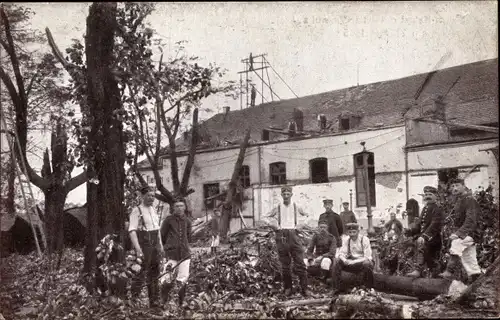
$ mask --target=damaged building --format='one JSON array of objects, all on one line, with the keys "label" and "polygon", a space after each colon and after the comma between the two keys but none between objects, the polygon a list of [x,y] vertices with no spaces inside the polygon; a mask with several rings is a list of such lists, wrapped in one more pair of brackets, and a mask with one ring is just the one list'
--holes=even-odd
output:
[{"label": "damaged building", "polygon": [[[240,180],[243,190],[243,216],[247,225],[251,225],[280,201],[280,189],[282,185],[294,185],[294,200],[311,214],[311,223],[315,224],[319,215],[323,212],[322,202],[324,198],[333,198],[336,212],[340,210],[341,202],[348,200],[359,219],[366,218],[368,198],[375,221],[385,217],[388,208],[403,204],[411,197],[422,203],[421,192],[424,185],[438,185],[450,172],[463,177],[470,189],[492,185],[498,197],[498,58],[444,69],[428,74],[420,74],[400,79],[364,85],[298,98],[267,103],[241,110],[225,110],[200,124],[199,130],[202,137],[190,179],[190,187],[196,191],[188,197],[194,216],[201,216],[212,210],[218,203],[206,200],[222,192],[229,182],[246,128],[251,127],[251,136],[240,175]],[[189,132],[178,140],[177,150],[187,150],[178,155],[180,173],[184,169],[189,141]],[[167,188],[171,188],[169,158],[165,154],[161,171],[163,182]],[[141,169],[149,182],[155,182],[146,162]],[[232,231],[241,227],[241,219],[232,219]],[[367,154],[367,162],[363,161],[363,154]],[[371,192],[366,192],[367,182]]]}]

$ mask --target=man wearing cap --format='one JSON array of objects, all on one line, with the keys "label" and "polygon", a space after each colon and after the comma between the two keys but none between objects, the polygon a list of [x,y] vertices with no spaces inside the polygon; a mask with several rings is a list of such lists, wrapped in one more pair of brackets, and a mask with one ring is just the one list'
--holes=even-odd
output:
[{"label": "man wearing cap", "polygon": [[390,219],[384,226],[388,240],[392,239],[396,240],[401,234],[403,230],[403,226],[401,222],[397,219],[396,214],[395,212],[391,212],[390,215]]},{"label": "man wearing cap", "polygon": [[137,278],[132,280],[131,289],[132,297],[137,299],[140,294],[144,280],[145,275],[147,280],[148,294],[150,307],[158,307],[159,289],[158,284],[159,266],[161,251],[161,244],[159,230],[161,222],[161,218],[153,207],[154,199],[154,193],[151,187],[145,186],[140,189],[141,199],[141,203],[133,209],[130,215],[130,220],[128,228],[132,245],[138,257],[142,259],[143,263],[141,271]]},{"label": "man wearing cap", "polygon": [[174,268],[177,274],[175,283],[168,281],[171,279],[161,279],[162,285],[162,298],[164,302],[168,301],[170,292],[175,285],[179,288],[178,297],[178,305],[182,306],[186,291],[186,286],[189,276],[190,258],[191,254],[189,244],[191,242],[192,230],[192,225],[186,213],[186,203],[184,198],[180,197],[176,197],[173,204],[173,214],[166,217],[161,226],[161,236],[167,261],[164,269],[169,269]]},{"label": "man wearing cap", "polygon": [[318,223],[318,232],[314,234],[311,242],[309,247],[307,251],[307,255],[308,259],[304,261],[308,267],[310,266],[319,265],[323,273],[324,279],[328,278],[330,269],[333,261],[335,257],[337,248],[336,243],[335,237],[328,232],[328,223],[324,220],[320,220]]},{"label": "man wearing cap", "polygon": [[373,287],[373,267],[374,267],[370,240],[365,236],[359,234],[359,225],[356,223],[348,223],[346,227],[349,238],[342,245],[339,251],[338,257],[335,260],[332,271],[333,277],[334,294],[339,292],[341,288],[341,271],[344,270],[353,273],[359,273],[363,274],[364,282],[367,287]]},{"label": "man wearing cap", "polygon": [[326,211],[319,216],[319,220],[324,220],[328,222],[328,232],[334,236],[336,240],[337,246],[341,246],[342,242],[341,236],[344,232],[342,219],[339,215],[332,210],[333,206],[333,200],[329,199],[323,200],[324,207]]},{"label": "man wearing cap", "polygon": [[450,181],[450,189],[453,196],[457,197],[457,201],[452,212],[453,218],[451,222],[453,232],[450,236],[451,244],[449,251],[450,255],[446,269],[443,273],[439,274],[439,277],[446,278],[452,278],[453,269],[461,262],[469,278],[469,282],[474,282],[481,274],[481,270],[478,264],[476,253],[476,244],[478,241],[479,232],[477,222],[481,209],[478,203],[466,188],[463,179],[456,178]]},{"label": "man wearing cap", "polygon": [[416,245],[417,250],[416,261],[416,269],[407,275],[411,277],[419,277],[426,264],[431,271],[434,271],[438,261],[442,243],[441,235],[444,218],[444,214],[442,208],[437,205],[437,189],[431,186],[426,186],[423,188],[425,205],[419,218],[407,232],[408,236],[417,236]]},{"label": "man wearing cap", "polygon": [[344,235],[346,231],[346,229],[345,227],[347,223],[357,223],[357,220],[355,216],[354,212],[349,209],[349,202],[344,201],[342,204],[343,208],[343,210],[340,214],[341,219],[343,223]]},{"label": "man wearing cap", "polygon": [[303,296],[308,296],[307,283],[307,277],[306,266],[304,262],[304,251],[301,240],[299,238],[296,230],[300,219],[309,215],[304,211],[291,200],[293,194],[290,186],[281,187],[281,195],[283,199],[283,203],[276,207],[268,214],[263,216],[261,221],[275,230],[276,241],[279,257],[282,267],[282,278],[284,286],[284,292],[286,296],[290,296],[292,292],[291,262],[293,261],[294,269],[298,276],[301,288],[301,292]]}]

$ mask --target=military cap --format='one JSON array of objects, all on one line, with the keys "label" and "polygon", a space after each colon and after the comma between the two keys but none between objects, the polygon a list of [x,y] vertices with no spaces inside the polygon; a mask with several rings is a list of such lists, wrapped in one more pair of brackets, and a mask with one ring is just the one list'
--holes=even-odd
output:
[{"label": "military cap", "polygon": [[186,203],[186,201],[184,197],[177,195],[178,196],[174,196],[173,203],[180,202],[184,203],[185,205]]},{"label": "military cap", "polygon": [[352,223],[347,223],[346,225],[346,229],[349,230],[357,230],[359,229],[359,225],[356,223],[354,223],[350,222]]},{"label": "military cap", "polygon": [[281,191],[282,193],[286,191],[292,192],[292,187],[290,186],[283,186],[281,189]]},{"label": "military cap", "polygon": [[424,193],[428,192],[431,193],[437,194],[438,190],[437,192],[437,188],[430,186],[425,186],[423,189]]},{"label": "military cap", "polygon": [[333,204],[333,200],[331,199],[324,199],[323,202],[325,204]]},{"label": "military cap", "polygon": [[349,202],[348,201],[344,201],[344,202],[341,203],[343,204],[349,204]]},{"label": "military cap", "polygon": [[140,187],[138,191],[143,195],[144,195],[149,192],[153,190],[153,188],[151,186],[147,185],[145,186]]},{"label": "military cap", "polygon": [[456,184],[454,183],[461,184],[465,184],[464,181],[464,179],[456,178],[454,178],[450,180],[449,183],[450,184]]}]

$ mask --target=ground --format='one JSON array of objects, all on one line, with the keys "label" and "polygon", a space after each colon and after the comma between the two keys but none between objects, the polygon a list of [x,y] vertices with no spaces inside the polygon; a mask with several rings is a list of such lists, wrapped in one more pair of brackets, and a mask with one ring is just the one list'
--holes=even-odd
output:
[{"label": "ground", "polygon": [[[152,310],[147,307],[146,300],[133,304],[128,301],[110,297],[89,295],[79,283],[79,273],[84,261],[81,252],[67,248],[63,256],[60,269],[51,271],[46,259],[40,259],[33,253],[25,256],[13,255],[2,260],[2,285],[0,289],[0,314],[6,319],[169,319],[177,318],[212,319],[286,318],[374,318],[385,319],[398,317],[383,311],[363,310],[336,306],[331,309],[331,291],[325,284],[315,280],[310,281],[312,294],[306,301],[298,294],[288,299],[280,295],[281,285],[271,276],[256,272],[248,272],[251,262],[246,260],[237,252],[230,253],[228,248],[218,259],[216,264],[206,253],[207,249],[199,248],[193,250],[192,269],[192,277],[184,308],[178,309],[173,303],[162,310]],[[355,288],[347,296],[358,297],[363,305],[378,301],[382,301],[393,310],[399,306],[405,306],[408,317],[418,318],[427,317],[439,305],[441,317],[446,317],[446,311],[456,316],[458,309],[451,309],[438,300],[422,304],[412,298],[379,293],[374,291]],[[482,308],[483,312],[478,315],[478,311],[474,310],[468,315],[478,317],[490,317],[493,311]],[[207,289],[211,283],[212,289]]]}]

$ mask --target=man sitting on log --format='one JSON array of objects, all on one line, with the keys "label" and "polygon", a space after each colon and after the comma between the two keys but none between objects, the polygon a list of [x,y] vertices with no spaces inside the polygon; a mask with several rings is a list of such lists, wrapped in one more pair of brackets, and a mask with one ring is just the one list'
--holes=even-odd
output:
[{"label": "man sitting on log", "polygon": [[292,285],[291,266],[292,260],[294,265],[294,269],[298,276],[301,288],[301,292],[303,296],[308,296],[308,291],[307,274],[306,267],[304,263],[304,252],[303,245],[297,233],[298,221],[299,215],[305,217],[309,216],[304,211],[291,200],[292,194],[292,187],[288,186],[281,187],[281,194],[284,202],[280,204],[267,215],[263,217],[262,222],[269,226],[275,230],[276,242],[279,258],[282,268],[282,278],[284,285],[284,294],[289,297],[292,293]]},{"label": "man sitting on log", "polygon": [[319,266],[325,280],[328,278],[330,272],[330,268],[335,257],[337,246],[335,237],[328,232],[328,223],[324,220],[320,220],[318,223],[319,232],[314,234],[310,245],[307,251],[308,260],[304,259],[304,261],[308,267],[315,266]]},{"label": "man sitting on log", "polygon": [[373,268],[374,266],[370,241],[365,235],[359,235],[359,225],[356,223],[348,223],[346,226],[349,237],[341,246],[338,256],[335,260],[332,272],[333,278],[334,294],[339,292],[341,288],[341,271],[343,270],[349,272],[363,275],[365,284],[368,288],[373,286]]},{"label": "man sitting on log", "polygon": [[450,235],[451,245],[449,250],[450,256],[446,270],[442,273],[438,277],[447,278],[451,278],[453,268],[461,262],[469,278],[469,282],[474,282],[481,274],[481,270],[478,264],[476,253],[476,245],[478,236],[477,223],[478,216],[482,210],[478,203],[466,188],[463,179],[453,179],[450,183],[451,194],[457,197],[457,201],[454,207],[452,223],[454,232]]},{"label": "man sitting on log", "polygon": [[415,270],[408,274],[409,277],[420,277],[425,265],[427,265],[431,271],[435,271],[441,248],[442,243],[441,237],[441,233],[443,225],[443,210],[437,204],[437,189],[431,186],[425,186],[423,190],[424,192],[424,200],[426,203],[422,211],[421,217],[414,223],[412,228],[408,230],[407,234],[411,236],[418,236],[416,243],[417,252],[416,259],[416,266]]}]

